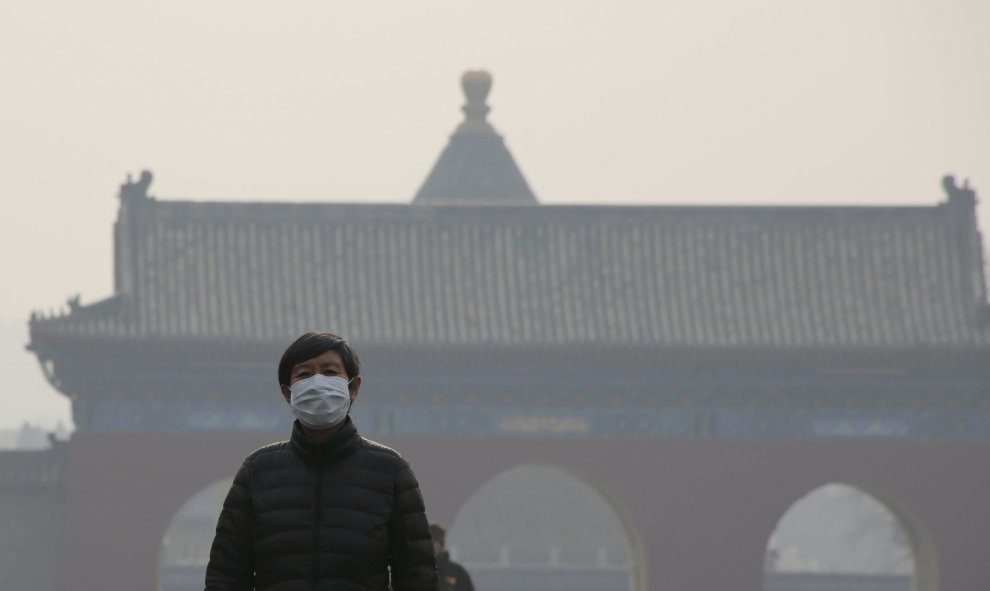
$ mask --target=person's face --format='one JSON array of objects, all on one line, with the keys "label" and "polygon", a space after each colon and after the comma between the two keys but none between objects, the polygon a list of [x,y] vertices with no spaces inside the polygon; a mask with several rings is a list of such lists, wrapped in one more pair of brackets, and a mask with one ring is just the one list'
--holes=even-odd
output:
[{"label": "person's face", "polygon": [[[343,363],[337,351],[327,351],[327,352],[298,364],[293,367],[290,374],[289,386],[298,381],[320,374],[328,376],[338,376],[350,381],[352,376],[348,376]],[[361,383],[361,376],[356,376],[349,386],[349,395],[352,402],[356,399]],[[289,402],[291,398],[291,392],[289,387],[281,384],[281,390],[286,401]]]}]

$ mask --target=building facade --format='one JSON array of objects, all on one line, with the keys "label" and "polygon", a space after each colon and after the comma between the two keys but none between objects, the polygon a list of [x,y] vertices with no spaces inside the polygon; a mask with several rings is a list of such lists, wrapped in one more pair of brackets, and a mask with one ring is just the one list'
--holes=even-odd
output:
[{"label": "building facade", "polygon": [[[432,514],[449,521],[475,485],[526,457],[585,474],[625,517],[634,554],[632,589],[760,589],[766,536],[787,505],[816,485],[847,481],[881,498],[912,533],[916,590],[976,590],[990,570],[968,547],[990,548],[990,525],[985,508],[990,478],[978,465],[990,448],[990,321],[974,191],[945,177],[946,199],[931,206],[837,207],[602,206],[540,205],[486,114],[490,76],[465,75],[465,119],[410,204],[224,203],[155,198],[149,171],[122,185],[115,234],[115,294],[106,300],[31,319],[31,345],[52,385],[71,398],[77,431],[68,445],[63,493],[65,568],[83,588],[127,589],[152,586],[162,523],[189,494],[230,471],[252,447],[283,436],[291,417],[278,397],[273,368],[284,346],[306,329],[331,329],[356,342],[366,360],[365,387],[354,414],[362,433],[402,447],[418,467]],[[712,573],[695,553],[718,554],[725,568]],[[123,563],[129,583],[123,588],[106,569]],[[138,510],[148,523],[106,522]],[[463,477],[456,483],[445,474],[453,465]],[[99,527],[112,542],[91,542]],[[960,518],[963,511],[983,516],[974,523]],[[658,498],[675,512],[657,511]]]}]

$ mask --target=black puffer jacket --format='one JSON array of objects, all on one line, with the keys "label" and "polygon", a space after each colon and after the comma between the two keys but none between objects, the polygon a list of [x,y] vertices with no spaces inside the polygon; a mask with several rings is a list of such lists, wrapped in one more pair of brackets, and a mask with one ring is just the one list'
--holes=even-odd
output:
[{"label": "black puffer jacket", "polygon": [[236,475],[221,512],[206,574],[206,591],[330,591],[383,591],[389,588],[389,569],[393,591],[435,591],[437,587],[436,565],[423,502],[416,480],[407,462],[394,450],[360,437],[349,417],[343,427],[319,445],[306,437],[297,420],[290,440],[263,447],[249,456]]}]

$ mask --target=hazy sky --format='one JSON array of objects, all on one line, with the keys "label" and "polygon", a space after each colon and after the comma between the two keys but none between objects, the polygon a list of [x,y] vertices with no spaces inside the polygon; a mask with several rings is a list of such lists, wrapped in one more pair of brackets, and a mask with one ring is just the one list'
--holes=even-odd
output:
[{"label": "hazy sky", "polygon": [[[976,189],[990,196],[990,4],[984,0],[758,0],[587,1],[575,0],[379,2],[107,1],[8,1],[0,3],[0,183],[3,229],[0,245],[0,364],[5,376],[0,405],[0,429],[27,420],[50,422],[68,415],[66,403],[45,384],[33,358],[23,351],[29,311],[58,307],[77,292],[86,304],[112,294],[112,224],[117,212],[116,189],[127,173],[150,167],[156,175],[151,192],[161,198],[322,201],[409,201],[460,119],[458,78],[465,68],[484,67],[494,74],[491,121],[504,136],[538,197],[545,203],[934,203],[942,199],[940,177],[948,171],[970,179]],[[989,206],[982,205],[982,227],[990,228]]]}]

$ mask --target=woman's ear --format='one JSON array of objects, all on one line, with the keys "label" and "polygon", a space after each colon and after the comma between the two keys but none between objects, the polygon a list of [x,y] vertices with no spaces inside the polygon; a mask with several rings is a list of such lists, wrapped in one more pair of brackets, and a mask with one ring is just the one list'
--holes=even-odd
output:
[{"label": "woman's ear", "polygon": [[288,386],[284,385],[285,384],[280,384],[280,388],[283,396],[285,399],[286,403],[290,403],[291,397],[291,392]]}]

